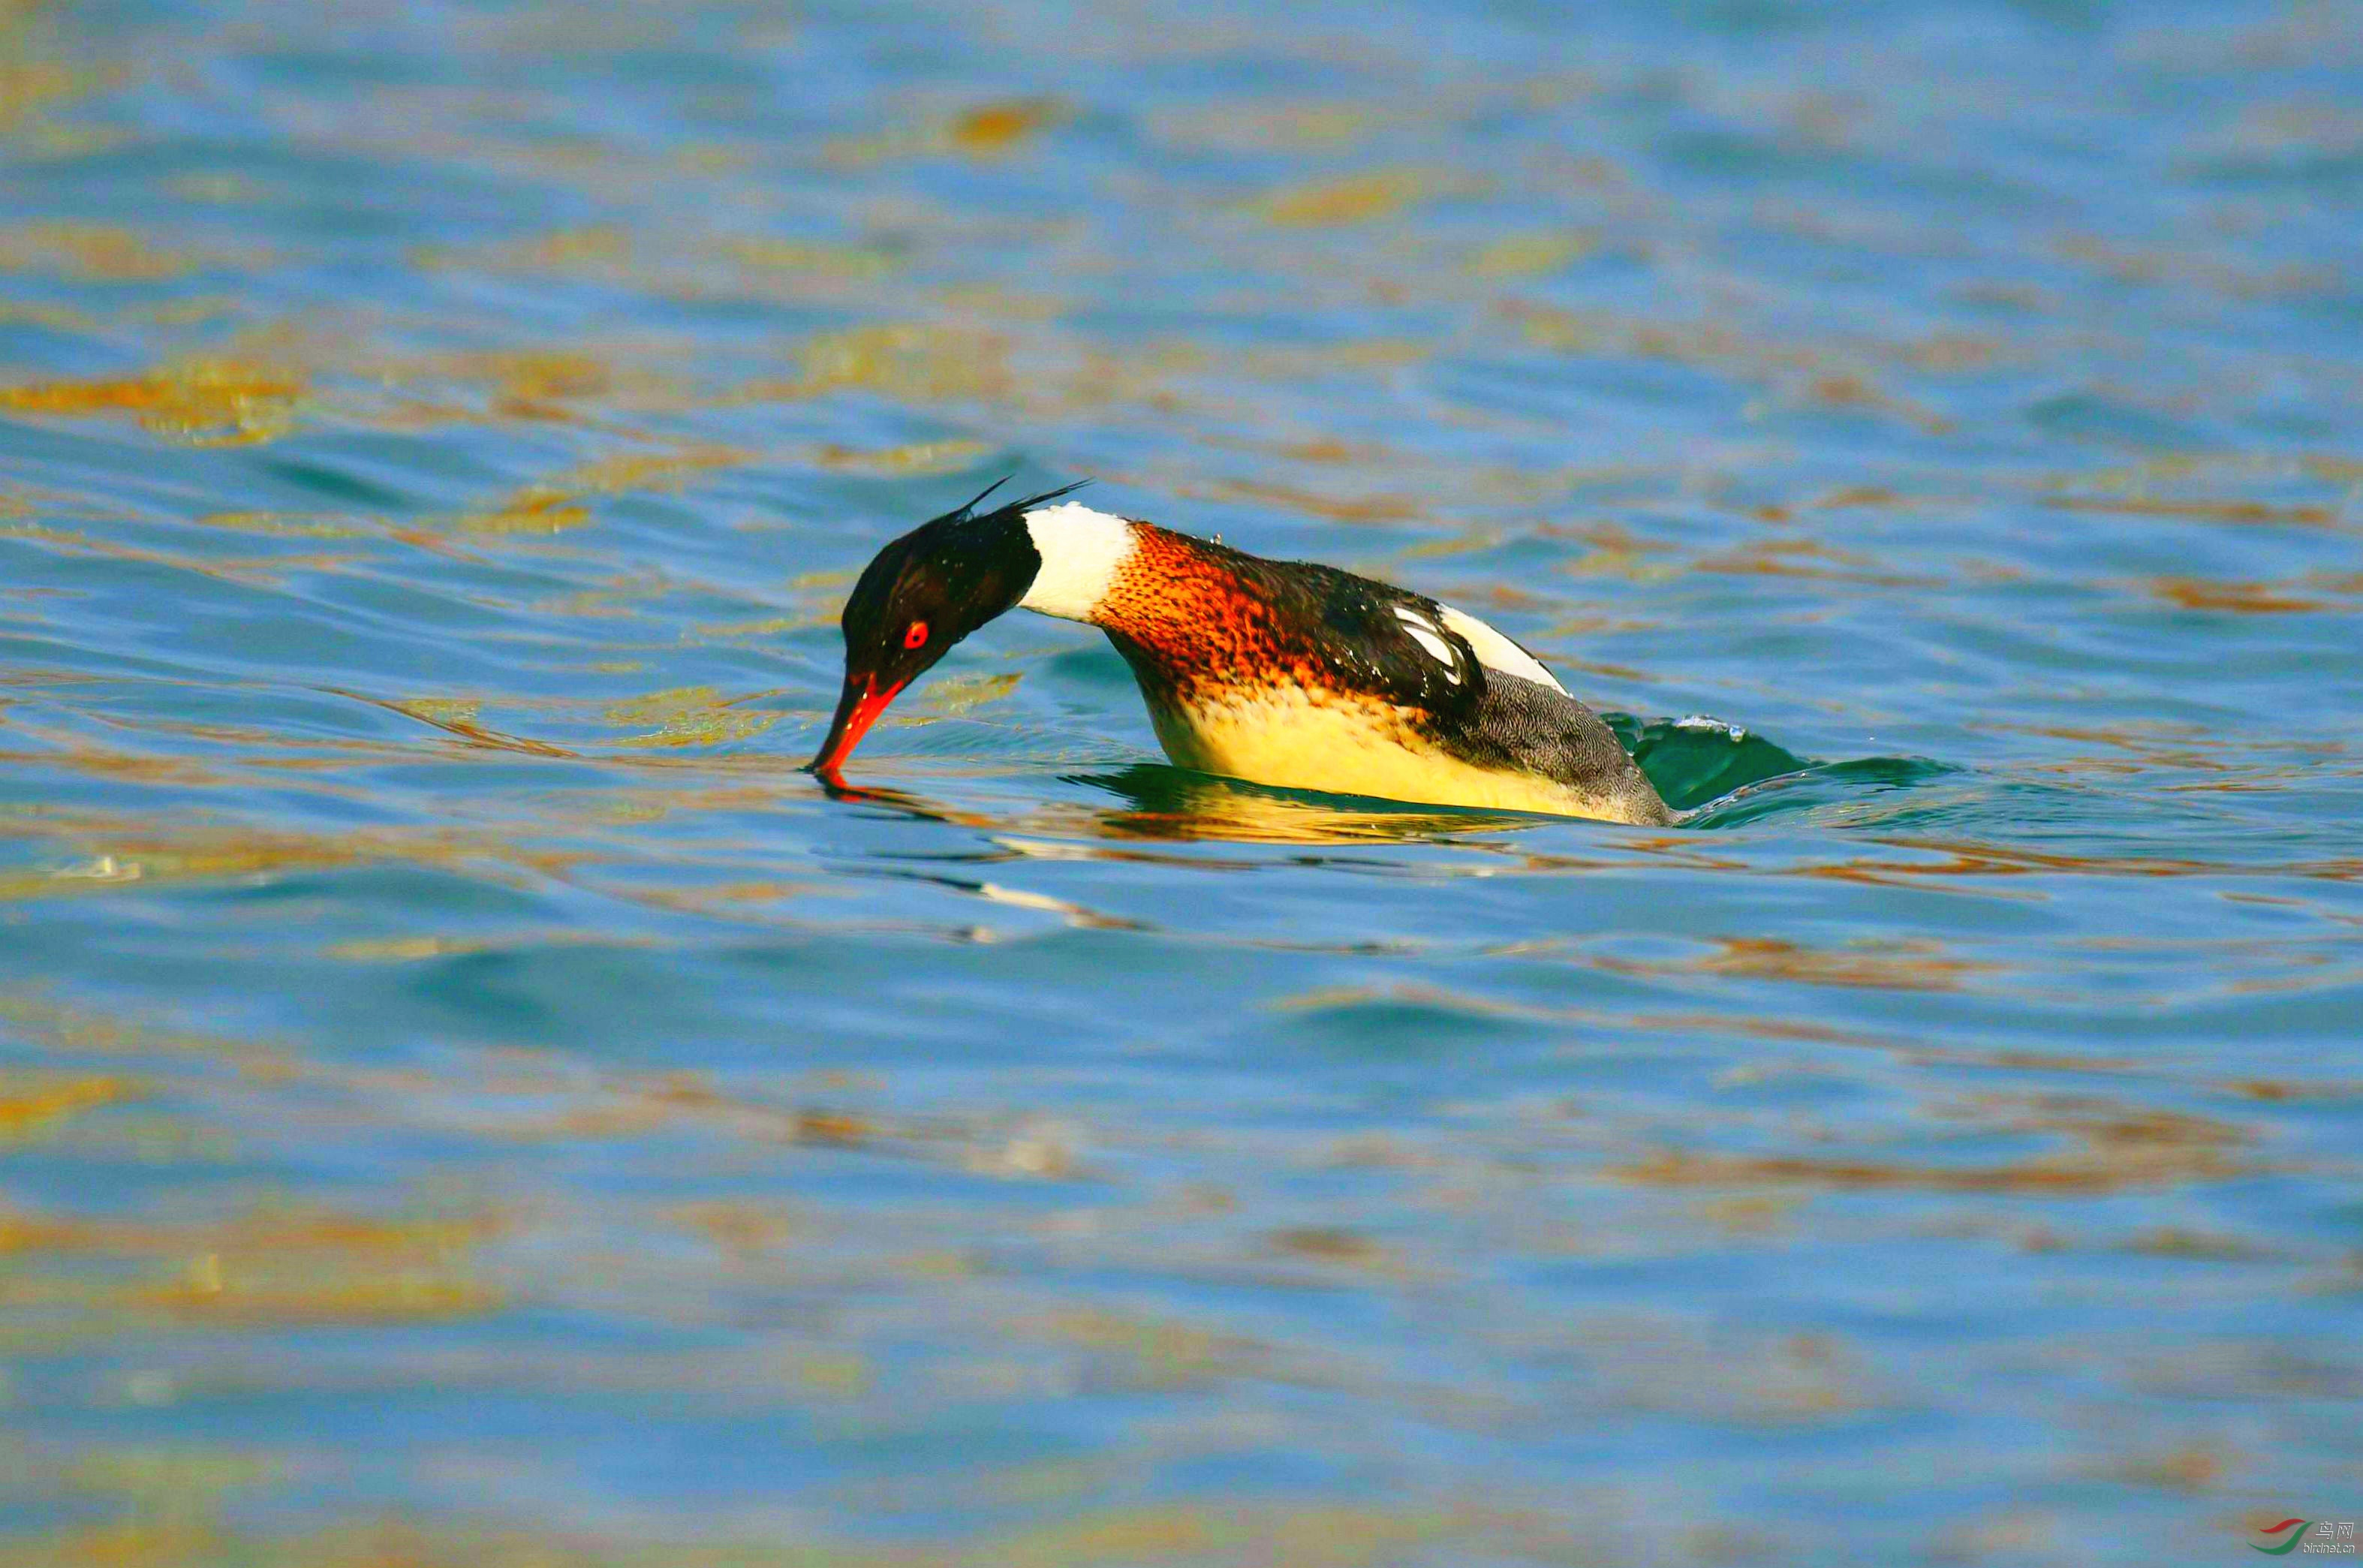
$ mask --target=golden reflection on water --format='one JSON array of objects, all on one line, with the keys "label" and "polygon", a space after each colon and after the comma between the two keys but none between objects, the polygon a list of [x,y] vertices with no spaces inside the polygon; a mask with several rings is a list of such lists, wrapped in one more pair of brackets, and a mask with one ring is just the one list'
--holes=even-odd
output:
[{"label": "golden reflection on water", "polygon": [[1816,948],[1790,940],[1764,938],[1720,938],[1709,952],[1678,962],[1641,962],[1603,956],[1592,961],[1612,973],[1643,975],[1697,973],[1777,979],[1820,985],[1925,991],[1954,991],[1969,978],[1994,973],[1998,965],[1950,956],[1939,943],[1904,940],[1862,943],[1847,949]]},{"label": "golden reflection on water", "polygon": [[[1134,840],[1314,845],[1355,842],[1429,840],[1541,826],[1556,819],[1512,814],[1392,806],[1381,801],[1354,806],[1158,764],[1137,764],[1112,773],[1072,775],[1071,781],[1115,794],[1129,803],[1121,808],[1026,807],[1008,817],[950,806],[908,789],[853,784],[838,777],[817,781],[837,800],[889,806],[924,819],[1010,833],[1076,835],[1119,841]],[[1090,854],[1088,846],[1026,846],[1024,851],[1046,856]]]},{"label": "golden reflection on water", "polygon": [[[53,1075],[0,1075],[0,1144],[20,1140],[36,1130],[86,1108],[116,1103],[134,1096],[134,1089],[113,1077],[59,1078]],[[0,1240],[0,1251],[7,1250],[6,1240]]]},{"label": "golden reflection on water", "polygon": [[1512,813],[1426,809],[1374,804],[1353,806],[1152,764],[1143,764],[1105,774],[1081,775],[1077,780],[1118,794],[1129,802],[1127,808],[1094,814],[1096,829],[1110,838],[1307,844],[1444,839],[1537,827],[1552,819]]},{"label": "golden reflection on water", "polygon": [[2100,1100],[2030,1102],[1997,1095],[1967,1110],[1980,1130],[2040,1135],[2059,1148],[2005,1163],[1936,1163],[1918,1159],[1871,1158],[1859,1155],[1749,1155],[1692,1151],[1660,1151],[1615,1170],[1621,1179],[1650,1185],[1729,1188],[1791,1187],[1829,1191],[1896,1189],[1945,1193],[2102,1195],[2233,1179],[2268,1168],[2232,1152],[2251,1141],[2244,1129],[2222,1120],[2126,1106]]},{"label": "golden reflection on water", "polygon": [[34,222],[13,227],[0,238],[0,271],[15,272],[38,272],[103,282],[155,282],[183,277],[212,259],[192,249],[160,247],[134,230],[120,226],[75,222]]},{"label": "golden reflection on water", "polygon": [[305,389],[302,378],[283,371],[229,361],[198,361],[170,367],[149,375],[106,380],[61,380],[0,388],[0,407],[23,413],[81,416],[120,411],[133,414],[143,428],[158,435],[200,446],[259,442],[282,435],[294,426],[297,401]]}]

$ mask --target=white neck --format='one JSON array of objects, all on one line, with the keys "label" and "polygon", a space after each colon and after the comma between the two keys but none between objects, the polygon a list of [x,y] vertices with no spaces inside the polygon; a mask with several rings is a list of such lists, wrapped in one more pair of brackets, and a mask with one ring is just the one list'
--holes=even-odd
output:
[{"label": "white neck", "polygon": [[1093,622],[1117,575],[1136,547],[1130,522],[1071,502],[1026,513],[1025,522],[1042,565],[1028,591],[1019,602],[1021,606],[1059,618]]}]

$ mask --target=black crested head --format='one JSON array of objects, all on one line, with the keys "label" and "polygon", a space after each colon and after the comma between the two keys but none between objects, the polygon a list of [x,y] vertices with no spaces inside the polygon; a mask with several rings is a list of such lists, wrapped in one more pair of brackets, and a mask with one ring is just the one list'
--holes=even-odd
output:
[{"label": "black crested head", "polygon": [[865,569],[849,598],[840,619],[846,645],[846,681],[835,719],[809,769],[823,773],[835,772],[893,697],[970,633],[1017,605],[1031,585],[1042,564],[1024,521],[1026,514],[1080,487],[1080,482],[1013,501],[983,513],[976,509],[1007,481],[1005,477],[960,507],[938,517],[886,545]]},{"label": "black crested head", "polygon": [[1015,606],[1030,587],[1041,563],[1024,522],[1025,514],[1079,487],[1074,484],[1010,502],[985,513],[976,509],[1005,479],[963,506],[926,522],[884,547],[860,576],[841,617],[850,669],[897,676],[898,684],[924,672],[961,639]]}]

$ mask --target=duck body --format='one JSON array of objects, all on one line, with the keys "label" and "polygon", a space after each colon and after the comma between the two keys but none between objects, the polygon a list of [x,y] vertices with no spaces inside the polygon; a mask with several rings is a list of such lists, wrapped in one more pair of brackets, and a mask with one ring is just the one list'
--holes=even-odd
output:
[{"label": "duck body", "polygon": [[[913,677],[890,669],[857,681],[858,645],[937,639],[937,625],[957,626],[986,606],[1023,608],[1100,627],[1134,673],[1162,749],[1177,765],[1267,785],[1434,804],[1665,825],[1673,816],[1598,716],[1565,691],[1532,654],[1477,618],[1424,595],[1323,564],[1267,560],[1208,540],[1058,499],[1057,492],[981,516],[965,507],[893,544],[871,567],[894,580],[860,584],[847,608],[848,694],[814,768],[830,773],[859,737],[864,697],[880,706]],[[992,579],[980,605],[928,616],[935,583],[960,577],[963,555],[969,575]],[[920,539],[949,522],[948,538]]]}]

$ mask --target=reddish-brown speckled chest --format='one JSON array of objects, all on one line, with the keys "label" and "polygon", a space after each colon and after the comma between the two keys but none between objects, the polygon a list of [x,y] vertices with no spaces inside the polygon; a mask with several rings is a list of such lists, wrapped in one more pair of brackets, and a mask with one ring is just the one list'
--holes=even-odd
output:
[{"label": "reddish-brown speckled chest", "polygon": [[1293,624],[1289,616],[1303,609],[1278,603],[1227,549],[1136,522],[1134,550],[1116,576],[1096,617],[1143,679],[1163,688],[1159,695],[1183,701],[1203,700],[1225,692],[1285,685],[1323,693],[1335,685],[1335,673],[1319,648],[1318,628]]}]

